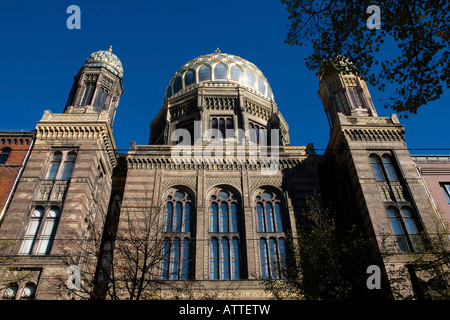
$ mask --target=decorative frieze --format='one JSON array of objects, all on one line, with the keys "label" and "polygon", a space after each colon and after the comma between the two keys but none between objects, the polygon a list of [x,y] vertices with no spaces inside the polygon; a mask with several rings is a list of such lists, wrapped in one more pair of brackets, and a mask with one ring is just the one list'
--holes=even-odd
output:
[{"label": "decorative frieze", "polygon": [[239,96],[205,96],[204,99],[204,108],[208,109],[209,110],[234,110],[237,105],[238,97]]},{"label": "decorative frieze", "polygon": [[382,142],[391,141],[405,141],[404,134],[404,130],[396,129],[369,129],[357,128],[353,129],[349,128],[350,129],[344,129],[344,133],[347,138],[352,141],[384,141]]}]

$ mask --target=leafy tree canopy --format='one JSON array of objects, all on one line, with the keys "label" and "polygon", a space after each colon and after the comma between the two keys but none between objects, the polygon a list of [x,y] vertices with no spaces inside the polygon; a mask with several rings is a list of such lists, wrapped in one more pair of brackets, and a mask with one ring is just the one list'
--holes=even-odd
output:
[{"label": "leafy tree canopy", "polygon": [[[344,56],[353,63],[354,69],[350,72],[357,72],[371,85],[384,92],[387,84],[395,84],[395,93],[385,102],[384,107],[392,109],[407,119],[409,113],[416,114],[419,108],[431,101],[438,99],[444,93],[444,87],[449,88],[450,83],[449,76],[449,2],[445,0],[424,1],[410,0],[380,0],[375,2],[371,0],[281,0],[282,4],[286,5],[289,16],[290,29],[285,42],[291,45],[307,46],[312,44],[313,52],[306,60],[306,64],[309,69],[318,71],[325,61],[337,56]],[[379,9],[379,28],[373,28],[376,11],[367,8],[375,4]]]}]

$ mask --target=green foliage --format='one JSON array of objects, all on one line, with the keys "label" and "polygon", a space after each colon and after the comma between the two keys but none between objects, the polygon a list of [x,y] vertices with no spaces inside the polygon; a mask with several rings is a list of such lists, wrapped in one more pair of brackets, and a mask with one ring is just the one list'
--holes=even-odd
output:
[{"label": "green foliage", "polygon": [[304,213],[304,218],[299,223],[298,238],[293,240],[290,250],[289,266],[285,272],[286,279],[282,280],[282,284],[278,281],[266,281],[267,289],[277,298],[297,298],[319,300],[337,300],[360,299],[369,293],[366,284],[367,255],[366,242],[361,232],[359,232],[356,226],[344,227],[336,223],[334,213],[328,208],[323,208],[319,195],[307,197],[308,211]]},{"label": "green foliage", "polygon": [[[286,5],[289,16],[290,29],[285,42],[291,45],[307,46],[312,45],[314,51],[306,60],[307,67],[311,70],[319,70],[323,63],[333,57],[344,56],[354,63],[353,72],[357,72],[373,86],[384,92],[387,84],[396,84],[394,95],[383,105],[387,108],[391,108],[406,118],[409,112],[415,114],[419,108],[428,102],[439,98],[442,94],[445,86],[449,89],[450,83],[448,70],[449,64],[449,27],[448,22],[449,2],[445,0],[427,1],[395,0],[383,0],[375,2],[366,0],[281,0],[282,4]],[[371,13],[366,13],[367,8],[375,3],[381,10],[381,29],[370,29],[366,26]],[[387,52],[387,43],[392,44]],[[392,52],[392,47],[397,48],[397,52]]]}]

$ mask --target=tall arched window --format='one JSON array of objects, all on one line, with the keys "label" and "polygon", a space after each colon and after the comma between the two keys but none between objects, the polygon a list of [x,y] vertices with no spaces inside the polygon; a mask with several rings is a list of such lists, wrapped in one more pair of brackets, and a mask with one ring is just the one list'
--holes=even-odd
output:
[{"label": "tall arched window", "polygon": [[48,255],[50,252],[58,224],[60,213],[60,209],[57,207],[51,207],[44,216],[45,209],[42,207],[36,207],[32,213],[30,219],[19,253],[27,255],[33,254],[44,255]]},{"label": "tall arched window", "polygon": [[281,204],[279,197],[274,193],[266,190],[260,192],[256,197],[257,230],[259,232],[284,232]]},{"label": "tall arched window", "polygon": [[53,241],[56,230],[58,223],[60,212],[59,208],[53,207],[47,213],[45,221],[36,250],[36,254],[45,255],[49,254]]},{"label": "tall arched window", "polygon": [[228,190],[217,188],[210,198],[210,232],[211,236],[210,245],[210,279],[216,280],[233,279],[241,279],[241,255],[239,227],[240,223],[239,204],[235,195]]},{"label": "tall arched window", "polygon": [[71,152],[72,153],[67,154],[67,155],[64,162],[63,168],[61,173],[60,180],[69,180],[71,177],[72,173],[76,158],[76,154]]},{"label": "tall arched window", "polygon": [[7,147],[6,147],[2,149],[0,153],[0,164],[5,164],[7,161],[11,152],[11,148]]},{"label": "tall arched window", "polygon": [[169,234],[164,240],[163,251],[163,257],[161,265],[161,280],[184,280],[189,279],[190,274],[191,236],[192,202],[190,195],[185,191],[174,189],[166,198],[166,209],[164,230]]},{"label": "tall arched window", "polygon": [[394,181],[398,181],[398,178],[394,164],[391,157],[387,155],[382,156],[381,161],[378,156],[373,155],[369,157],[372,168],[376,181],[385,181],[387,180],[392,182]]},{"label": "tall arched window", "polygon": [[40,227],[44,214],[44,207],[36,207],[31,214],[30,221],[27,228],[22,245],[19,251],[19,254],[31,254],[35,242],[37,238]]},{"label": "tall arched window", "polygon": [[261,275],[263,279],[278,279],[284,277],[284,272],[286,268],[286,245],[284,235],[286,229],[283,223],[282,206],[281,201],[275,192],[265,189],[261,189],[256,195],[255,200],[256,204],[257,232],[261,234],[259,241],[261,269]]},{"label": "tall arched window", "polygon": [[48,169],[46,177],[46,180],[68,180],[71,178],[73,170],[77,155],[73,150],[66,150],[62,151],[58,151],[54,152],[53,156]]},{"label": "tall arched window", "polygon": [[415,252],[422,251],[422,241],[421,241],[419,225],[417,220],[411,209],[404,207],[399,211],[395,208],[391,207],[387,209],[387,211],[389,220],[393,233],[395,240],[400,251],[409,252]]},{"label": "tall arched window", "polygon": [[52,158],[49,168],[47,172],[46,180],[55,180],[56,177],[61,163],[62,157],[62,153],[60,152],[55,152]]},{"label": "tall arched window", "polygon": [[389,180],[390,181],[398,181],[398,179],[394,165],[392,161],[391,157],[387,156],[383,156],[382,159],[383,165],[386,172],[387,177]]},{"label": "tall arched window", "polygon": [[190,232],[191,224],[190,219],[191,221],[192,203],[191,198],[187,192],[177,190],[167,196],[166,203],[165,232]]}]

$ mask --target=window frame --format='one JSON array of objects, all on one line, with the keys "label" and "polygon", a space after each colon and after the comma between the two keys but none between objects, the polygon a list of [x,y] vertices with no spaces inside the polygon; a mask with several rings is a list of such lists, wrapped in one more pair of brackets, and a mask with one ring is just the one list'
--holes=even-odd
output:
[{"label": "window frame", "polygon": [[450,182],[442,182],[441,181],[440,186],[449,205],[450,203]]},{"label": "window frame", "polygon": [[[268,233],[272,234],[277,233],[282,233],[284,234],[286,230],[284,214],[283,213],[283,206],[282,201],[279,195],[275,192],[271,190],[267,189],[262,189],[256,194],[255,199],[256,225],[256,231],[259,233]],[[271,199],[265,199],[263,195],[267,193],[271,195]]]},{"label": "window frame", "polygon": [[390,183],[395,182],[395,183],[400,181],[400,177],[398,169],[395,161],[392,155],[387,154],[383,154],[380,158],[380,156],[376,154],[369,154],[369,161],[371,165],[372,172],[376,181],[379,182],[388,182]]},{"label": "window frame", "polygon": [[[25,231],[23,239],[18,251],[18,255],[31,256],[46,256],[50,255],[55,237],[59,224],[61,213],[61,207],[54,205],[49,206],[46,208],[41,205],[37,205],[31,211]],[[57,211],[55,215],[51,216],[50,213]],[[35,213],[40,210],[39,216]]]},{"label": "window frame", "polygon": [[[161,266],[160,279],[170,281],[183,280],[187,280],[192,277],[191,273],[192,265],[191,258],[193,245],[192,234],[195,227],[195,222],[193,224],[195,204],[191,192],[181,188],[173,188],[164,198],[164,207],[165,212],[163,229],[165,234],[163,248],[163,258],[161,262]],[[171,210],[167,209],[171,206]]]},{"label": "window frame", "polygon": [[[392,206],[386,208],[387,215],[393,236],[394,236],[396,245],[399,251],[407,253],[418,252],[423,252],[423,242],[420,234],[423,229],[417,215],[411,207],[407,206],[401,206],[400,208]],[[408,216],[404,213],[408,211]]]},{"label": "window frame", "polygon": [[[226,139],[235,137],[234,119],[234,115],[211,115],[209,122],[209,127],[211,131],[211,138],[218,139]],[[220,131],[220,137],[218,136]]]},{"label": "window frame", "polygon": [[[50,181],[69,181],[72,177],[78,156],[77,150],[73,148],[69,149],[64,149],[62,150],[58,149],[51,152],[52,156],[49,164],[46,171],[45,180]],[[56,155],[61,155],[60,159],[55,160]],[[70,156],[74,156],[73,160],[70,160]],[[53,169],[54,165],[57,169],[55,170]],[[70,174],[67,174],[67,170],[69,170]],[[70,165],[70,169],[68,169]]]},{"label": "window frame", "polygon": [[258,243],[260,259],[260,270],[262,279],[285,279],[285,271],[287,267],[287,262],[286,241],[285,237],[279,237],[271,236],[267,238],[263,236],[259,238],[259,243]]},{"label": "window frame", "polygon": [[225,187],[216,187],[213,193],[210,193],[208,198],[209,204],[208,208],[209,222],[209,280],[239,280],[244,278],[242,255],[243,246],[241,233],[244,224],[240,199],[237,192]]},{"label": "window frame", "polygon": [[0,156],[0,165],[5,165],[9,158],[11,154],[12,150],[10,147],[4,147],[1,149]]}]

